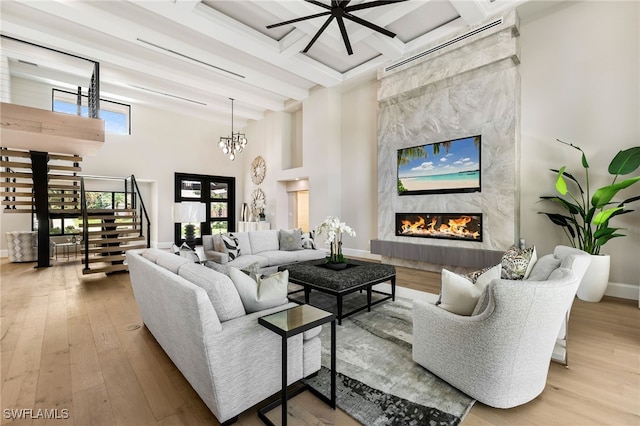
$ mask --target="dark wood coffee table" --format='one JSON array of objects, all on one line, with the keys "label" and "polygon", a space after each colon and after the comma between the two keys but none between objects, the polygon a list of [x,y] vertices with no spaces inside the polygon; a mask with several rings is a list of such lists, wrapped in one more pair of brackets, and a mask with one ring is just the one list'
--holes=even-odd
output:
[{"label": "dark wood coffee table", "polygon": [[[334,270],[324,267],[326,260],[322,259],[280,266],[278,270],[289,270],[289,282],[303,286],[303,289],[288,293],[291,294],[304,291],[305,295],[305,303],[309,304],[309,297],[312,290],[316,290],[336,297],[337,313],[338,324],[341,325],[342,319],[365,309],[370,311],[372,306],[390,299],[395,300],[396,271],[394,266],[371,262],[349,259],[347,268],[340,270]],[[367,304],[357,308],[347,313],[343,313],[343,299],[345,295],[366,289],[367,295]],[[391,293],[384,292],[372,289],[373,286],[386,281],[391,281]],[[384,295],[385,297],[372,302],[372,293]]]}]

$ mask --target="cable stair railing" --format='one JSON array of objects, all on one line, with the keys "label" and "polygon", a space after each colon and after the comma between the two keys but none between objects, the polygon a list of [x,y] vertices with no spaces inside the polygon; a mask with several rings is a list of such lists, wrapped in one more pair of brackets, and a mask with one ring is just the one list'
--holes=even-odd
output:
[{"label": "cable stair railing", "polygon": [[129,177],[124,179],[125,202],[124,207],[106,208],[88,208],[85,185],[85,179],[90,177],[82,177],[80,184],[82,228],[83,275],[104,272],[105,274],[129,270],[126,263],[126,251],[133,249],[140,249],[150,246],[150,224],[149,217],[134,175]]}]

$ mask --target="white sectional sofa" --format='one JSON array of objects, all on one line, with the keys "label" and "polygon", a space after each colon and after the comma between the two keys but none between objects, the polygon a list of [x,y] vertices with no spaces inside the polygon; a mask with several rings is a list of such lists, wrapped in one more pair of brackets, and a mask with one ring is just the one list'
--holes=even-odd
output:
[{"label": "white sectional sofa", "polygon": [[325,251],[313,248],[302,248],[295,250],[286,250],[280,245],[281,231],[277,230],[262,230],[264,231],[232,232],[228,234],[238,239],[239,255],[231,260],[221,235],[206,235],[202,236],[204,252],[209,267],[223,273],[227,274],[229,265],[240,269],[245,268],[255,263],[259,265],[259,272],[265,274],[276,272],[279,266],[304,261],[321,259],[327,256]]},{"label": "white sectional sofa", "polygon": [[[215,416],[223,424],[232,423],[240,413],[281,390],[281,337],[257,323],[259,317],[296,306],[294,302],[246,315],[238,291],[229,277],[182,257],[155,248],[141,251],[127,251],[127,259],[133,291],[145,325]],[[288,378],[290,384],[314,373],[320,369],[321,344],[318,335],[322,327],[288,338]]]}]

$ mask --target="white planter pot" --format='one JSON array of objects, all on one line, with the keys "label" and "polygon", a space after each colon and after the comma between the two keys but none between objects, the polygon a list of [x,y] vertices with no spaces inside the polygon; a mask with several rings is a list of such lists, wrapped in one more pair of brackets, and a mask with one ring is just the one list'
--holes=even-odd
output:
[{"label": "white planter pot", "polygon": [[610,255],[600,254],[602,255],[591,255],[591,262],[582,280],[577,292],[577,297],[581,300],[589,302],[599,302],[602,298],[607,289],[609,281],[610,263]]}]

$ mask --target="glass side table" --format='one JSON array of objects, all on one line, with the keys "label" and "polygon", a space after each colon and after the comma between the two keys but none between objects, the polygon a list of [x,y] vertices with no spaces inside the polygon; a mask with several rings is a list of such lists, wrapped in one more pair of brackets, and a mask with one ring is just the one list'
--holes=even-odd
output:
[{"label": "glass side table", "polygon": [[[279,405],[282,405],[282,425],[287,426],[287,400],[306,390],[310,391],[335,410],[336,404],[336,319],[334,314],[314,307],[310,305],[301,305],[295,307],[258,318],[258,323],[281,336],[282,340],[282,387],[280,399],[273,402],[258,411],[259,418],[267,425],[276,426],[266,417],[266,413]],[[331,389],[329,398],[306,384],[289,395],[287,391],[287,338],[329,322],[331,323]]]}]

